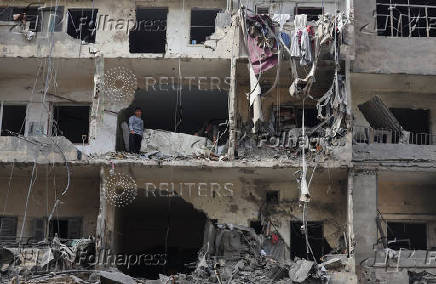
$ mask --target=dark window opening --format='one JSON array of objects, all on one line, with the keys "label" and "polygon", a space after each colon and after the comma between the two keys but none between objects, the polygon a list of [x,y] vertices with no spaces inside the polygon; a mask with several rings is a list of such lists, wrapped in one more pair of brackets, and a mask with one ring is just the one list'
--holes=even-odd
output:
[{"label": "dark window opening", "polygon": [[[308,221],[307,226],[308,240],[311,248],[312,248],[315,259],[319,262],[321,257],[331,251],[331,247],[325,239],[323,229],[323,222],[318,222]],[[291,221],[291,258],[297,257],[306,259],[313,260],[311,253],[307,250],[305,234],[301,231],[301,227],[303,223],[299,221]]]},{"label": "dark window opening", "polygon": [[279,191],[274,190],[272,191],[267,191],[266,194],[266,200],[267,204],[271,204],[274,205],[279,204]]},{"label": "dark window opening", "polygon": [[76,239],[81,238],[82,234],[82,219],[78,217],[71,218],[62,218],[50,220],[49,229],[49,235],[51,239],[56,235],[62,239]]},{"label": "dark window opening", "polygon": [[31,4],[26,7],[0,7],[0,21],[14,21],[14,15],[17,14],[25,14],[25,19],[27,24],[28,23],[29,25],[29,30],[36,31],[40,31],[41,26],[40,23],[39,15],[40,15],[39,11],[39,7],[31,6],[33,4]]},{"label": "dark window opening", "polygon": [[390,108],[390,110],[403,128],[407,131],[411,132],[409,140],[409,143],[414,144],[423,145],[427,145],[432,144],[430,133],[430,111],[428,110],[419,109],[397,108]]},{"label": "dark window opening", "polygon": [[26,105],[3,105],[3,112],[1,126],[1,136],[16,136],[17,134],[24,135],[25,126],[26,112]]},{"label": "dark window opening", "polygon": [[262,233],[263,227],[261,221],[257,221],[258,220],[254,221],[250,221],[250,228],[253,228],[256,234],[258,235]]},{"label": "dark window opening", "polygon": [[70,140],[73,143],[88,143],[89,129],[89,122],[90,106],[54,106],[53,115],[53,128],[52,132],[54,136],[63,136]]},{"label": "dark window opening", "polygon": [[377,34],[380,36],[407,37],[436,37],[436,4],[434,1],[424,0],[412,0],[408,1],[400,0],[376,0],[377,26]]},{"label": "dark window opening", "polygon": [[156,192],[155,196],[138,196],[133,203],[128,206],[116,209],[114,223],[115,229],[117,233],[113,241],[117,250],[114,254],[145,256],[145,260],[156,265],[144,265],[144,258],[135,266],[119,265],[118,268],[125,273],[135,277],[143,277],[149,279],[159,279],[159,274],[172,275],[179,273],[190,273],[195,269],[199,251],[203,245],[205,225],[207,221],[207,216],[180,197],[163,197],[169,193],[162,192],[162,196]]},{"label": "dark window opening", "polygon": [[72,37],[83,41],[87,43],[95,43],[96,31],[96,26],[95,24],[97,20],[97,15],[98,9],[68,9],[68,13],[67,34]]},{"label": "dark window opening", "polygon": [[15,240],[16,236],[17,224],[17,217],[14,217],[0,216],[0,242],[2,241],[6,241]]},{"label": "dark window opening", "polygon": [[[212,140],[215,135],[218,140],[218,145],[225,145],[228,138],[228,129],[225,122],[228,116],[228,97],[227,92],[220,90],[214,91],[202,90],[198,90],[193,86],[189,93],[184,92],[181,100],[182,104],[178,106],[177,91],[177,81],[173,90],[169,87],[168,91],[160,90],[158,85],[155,90],[138,89],[134,99],[130,107],[120,112],[118,118],[117,151],[125,151],[128,144],[128,131],[127,122],[129,117],[133,115],[134,107],[140,107],[143,112],[142,118],[144,122],[144,127],[148,129],[163,130],[194,135],[195,134]],[[174,118],[176,113],[177,119]],[[181,88],[188,88],[184,86]]]},{"label": "dark window opening", "polygon": [[136,8],[136,25],[134,29],[129,32],[129,53],[165,53],[166,41],[167,20],[168,8]]},{"label": "dark window opening", "polygon": [[262,7],[256,6],[256,14],[269,14],[269,7]]},{"label": "dark window opening", "polygon": [[217,15],[220,10],[218,9],[191,9],[191,19],[190,42],[192,44],[200,44],[205,42],[209,36],[211,36],[215,31],[215,20]]},{"label": "dark window opening", "polygon": [[[287,131],[296,128],[302,128],[302,116],[303,110],[301,107],[287,106],[280,106],[280,108],[275,106],[273,109],[275,120],[275,128],[277,132],[283,131]],[[305,127],[314,127],[318,125],[321,121],[317,117],[318,113],[316,108],[308,107],[304,109],[304,120]]]},{"label": "dark window opening", "polygon": [[323,14],[323,8],[319,7],[295,7],[295,15],[306,14],[307,16],[307,20],[310,21],[316,21],[320,18],[318,17]]},{"label": "dark window opening", "polygon": [[41,241],[43,240],[45,236],[46,220],[42,218],[35,218],[33,219],[32,220],[32,241],[36,242]]},{"label": "dark window opening", "polygon": [[387,233],[388,247],[392,249],[398,250],[401,248],[419,250],[427,250],[427,225],[424,223],[414,223],[392,222],[387,222]]}]

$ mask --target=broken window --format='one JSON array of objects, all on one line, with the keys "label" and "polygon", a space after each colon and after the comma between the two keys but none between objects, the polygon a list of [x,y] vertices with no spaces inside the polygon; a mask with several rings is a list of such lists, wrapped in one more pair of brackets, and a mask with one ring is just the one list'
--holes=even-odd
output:
[{"label": "broken window", "polygon": [[165,53],[166,42],[167,20],[168,8],[136,8],[136,23],[135,29],[129,32],[129,53]]},{"label": "broken window", "polygon": [[15,136],[19,134],[24,135],[25,131],[26,107],[26,105],[7,105],[5,103],[2,107],[1,131],[1,136]]},{"label": "broken window", "polygon": [[17,217],[4,216],[0,216],[0,241],[15,240],[16,235],[17,223]]},{"label": "broken window", "polygon": [[[308,241],[313,251],[314,256],[317,261],[319,261],[321,257],[331,251],[331,247],[325,239],[323,229],[323,222],[308,221],[307,224],[307,229]],[[309,253],[306,244],[306,238],[304,234],[301,229],[303,223],[299,221],[291,221],[291,257],[293,258],[297,257],[306,259],[311,260],[313,259],[310,252]]]},{"label": "broken window", "polygon": [[217,15],[220,10],[218,9],[199,9],[195,8],[191,10],[191,19],[190,42],[192,44],[200,44],[205,42],[209,36],[211,36],[215,31],[215,19]]},{"label": "broken window", "polygon": [[55,105],[53,111],[53,128],[52,132],[54,136],[63,136],[70,140],[73,143],[88,143],[90,106],[86,105],[77,106],[67,105]]},{"label": "broken window", "polygon": [[436,37],[436,2],[429,0],[376,0],[377,26],[377,34],[380,36],[405,37]]},{"label": "broken window", "polygon": [[398,250],[401,248],[419,250],[427,250],[427,225],[424,223],[415,223],[393,222],[387,222],[387,233],[388,247],[392,249]]},{"label": "broken window", "polygon": [[96,28],[95,24],[96,22],[98,9],[68,9],[68,13],[67,34],[72,37],[78,39],[82,40],[83,42],[90,43],[95,43],[96,32]]},{"label": "broken window", "polygon": [[70,218],[62,218],[50,220],[49,227],[49,235],[52,239],[56,234],[59,238],[66,239],[76,239],[81,238],[82,234],[82,218],[78,217],[74,217]]},{"label": "broken window", "polygon": [[320,18],[318,17],[323,14],[323,8],[321,7],[301,7],[297,6],[296,8],[295,6],[295,15],[306,14],[307,16],[307,20],[310,21],[316,21]]}]

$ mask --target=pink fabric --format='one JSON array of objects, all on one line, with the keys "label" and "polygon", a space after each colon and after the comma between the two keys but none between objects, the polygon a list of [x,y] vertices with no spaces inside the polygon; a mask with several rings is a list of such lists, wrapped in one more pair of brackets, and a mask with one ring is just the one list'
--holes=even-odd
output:
[{"label": "pink fabric", "polygon": [[266,71],[277,65],[278,61],[277,55],[272,53],[269,48],[263,49],[257,46],[257,42],[255,38],[249,36],[247,41],[250,60],[252,64],[255,74]]}]

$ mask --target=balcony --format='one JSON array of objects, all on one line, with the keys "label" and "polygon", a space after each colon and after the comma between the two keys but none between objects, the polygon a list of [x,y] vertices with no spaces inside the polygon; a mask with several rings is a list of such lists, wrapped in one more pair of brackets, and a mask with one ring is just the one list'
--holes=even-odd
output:
[{"label": "balcony", "polygon": [[372,163],[372,162],[379,163],[385,162],[388,163],[401,163],[401,166],[408,165],[420,165],[425,167],[436,160],[436,135],[429,133],[400,132],[386,129],[375,129],[370,127],[354,126],[353,133],[353,162]]}]

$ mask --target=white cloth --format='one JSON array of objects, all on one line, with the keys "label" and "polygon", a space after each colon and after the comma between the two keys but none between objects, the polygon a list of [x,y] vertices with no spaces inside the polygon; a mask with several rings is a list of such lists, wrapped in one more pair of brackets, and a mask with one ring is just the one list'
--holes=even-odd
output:
[{"label": "white cloth", "polygon": [[[306,28],[307,20],[307,15],[303,14],[301,15],[296,15],[294,20],[295,30],[291,34],[291,56],[300,58],[300,65],[306,65],[312,62],[313,60],[312,54],[312,50],[310,38]],[[301,38],[297,35],[301,32]]]},{"label": "white cloth", "polygon": [[300,46],[301,55],[300,64],[302,65],[306,65],[312,62],[312,56],[311,43],[309,35],[306,28],[305,28],[302,30]]},{"label": "white cloth", "polygon": [[291,17],[290,14],[273,14],[272,19],[274,21],[278,22],[280,26],[280,30],[282,30],[284,25],[290,18]]},{"label": "white cloth", "polygon": [[306,28],[307,24],[307,15],[305,14],[301,14],[299,15],[295,15],[294,23],[295,29],[299,30],[305,28]]}]

